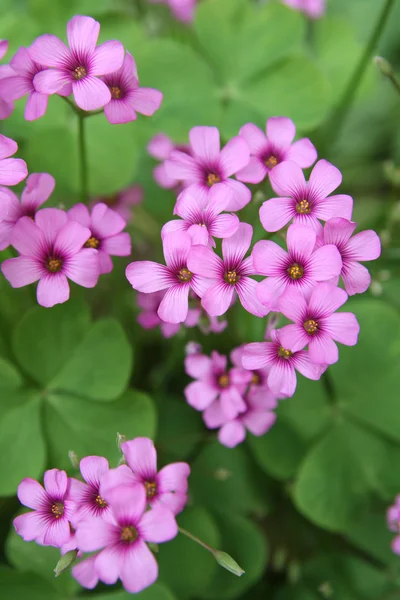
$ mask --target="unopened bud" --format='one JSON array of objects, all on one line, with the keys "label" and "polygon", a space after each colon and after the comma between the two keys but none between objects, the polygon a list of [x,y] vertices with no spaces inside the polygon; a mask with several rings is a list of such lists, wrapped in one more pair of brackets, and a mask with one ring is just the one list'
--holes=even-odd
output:
[{"label": "unopened bud", "polygon": [[78,550],[75,549],[68,552],[64,555],[61,557],[56,566],[54,569],[55,577],[57,577],[63,572],[69,568],[75,561],[78,553]]},{"label": "unopened bud", "polygon": [[322,583],[318,589],[318,590],[324,598],[332,598],[334,593],[333,594],[333,589],[331,583],[327,581],[327,582]]},{"label": "unopened bud", "polygon": [[126,440],[127,442],[127,437],[125,435],[118,433],[117,434],[116,443],[119,450],[121,448],[122,442],[123,444]]},{"label": "unopened bud", "polygon": [[213,551],[214,557],[219,565],[233,574],[239,577],[243,575],[245,572],[231,556],[225,552],[217,550]]},{"label": "unopened bud", "polygon": [[79,465],[80,463],[79,458],[75,452],[76,451],[71,450],[68,452],[68,456],[72,466],[76,469],[79,469]]},{"label": "unopened bud", "polygon": [[159,551],[159,546],[158,544],[149,542],[148,544],[147,544],[149,548],[153,553],[157,554]]},{"label": "unopened bud", "polygon": [[220,467],[215,471],[214,476],[218,481],[226,481],[232,476],[232,472],[222,467]]},{"label": "unopened bud", "polygon": [[186,344],[185,348],[185,352],[186,356],[201,353],[202,349],[202,347],[200,344],[193,341],[191,341]]},{"label": "unopened bud", "polygon": [[378,56],[377,55],[374,59],[375,64],[377,65],[383,75],[390,77],[393,76],[393,69],[391,64],[385,58]]}]

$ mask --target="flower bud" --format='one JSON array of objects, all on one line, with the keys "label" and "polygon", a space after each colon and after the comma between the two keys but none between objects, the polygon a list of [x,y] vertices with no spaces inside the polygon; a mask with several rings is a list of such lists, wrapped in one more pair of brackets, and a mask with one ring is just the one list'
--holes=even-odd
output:
[{"label": "flower bud", "polygon": [[76,451],[71,450],[68,452],[68,456],[72,466],[76,469],[79,470],[79,462],[80,464],[79,458],[75,452]]},{"label": "flower bud", "polygon": [[78,553],[78,550],[75,549],[68,552],[64,555],[61,557],[56,566],[54,569],[55,577],[57,577],[63,572],[69,568],[75,561]]},{"label": "flower bud", "polygon": [[390,77],[393,75],[393,71],[392,66],[385,58],[378,56],[377,55],[374,59],[375,63],[378,67],[383,75]]},{"label": "flower bud", "polygon": [[118,433],[117,434],[116,443],[119,450],[121,447],[122,443],[123,443],[128,440],[127,439],[126,435],[125,435]]},{"label": "flower bud", "polygon": [[233,574],[237,576],[242,576],[245,572],[231,556],[225,552],[216,550],[212,553],[218,564]]}]

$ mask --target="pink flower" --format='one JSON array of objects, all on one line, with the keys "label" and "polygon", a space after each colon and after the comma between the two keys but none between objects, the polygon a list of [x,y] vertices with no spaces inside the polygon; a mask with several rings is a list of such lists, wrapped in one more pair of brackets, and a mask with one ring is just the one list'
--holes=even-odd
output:
[{"label": "pink flower", "polygon": [[76,104],[83,110],[87,111],[99,109],[108,103],[111,99],[111,94],[106,84],[96,77],[114,72],[121,67],[124,57],[124,50],[122,44],[118,41],[108,41],[96,47],[101,25],[91,17],[76,15],[67,23],[67,35],[70,49],[56,36],[48,34],[43,35],[36,39],[29,49],[29,53],[33,61],[44,66],[45,70],[36,75],[34,79],[34,86],[37,91],[44,94],[62,93],[62,95],[69,95],[73,93]]},{"label": "pink flower", "polygon": [[202,297],[202,305],[208,314],[212,316],[221,316],[227,311],[232,302],[234,292],[236,292],[243,307],[249,312],[258,316],[264,316],[268,313],[268,309],[260,303],[256,296],[256,290],[257,282],[248,276],[256,274],[251,257],[243,259],[250,246],[253,230],[250,224],[241,223],[236,233],[222,242],[222,250],[223,260],[214,253],[208,246],[193,246],[189,253],[188,260],[188,269],[196,275],[212,278],[212,284]]},{"label": "pink flower", "polygon": [[187,264],[189,252],[191,247],[191,239],[188,233],[178,231],[165,236],[163,240],[163,249],[166,266],[150,261],[140,261],[131,263],[126,270],[127,279],[135,290],[146,293],[151,293],[162,290],[167,290],[158,309],[158,316],[167,323],[179,323],[186,320],[188,312],[188,298],[190,289],[201,298],[211,281],[190,271]]},{"label": "pink flower", "polygon": [[0,60],[5,56],[8,50],[8,40],[5,40],[1,39],[0,42]]},{"label": "pink flower", "polygon": [[121,124],[136,120],[137,116],[136,112],[148,116],[152,116],[159,108],[161,104],[163,96],[160,91],[150,88],[139,87],[139,82],[136,64],[131,54],[127,51],[122,66],[116,71],[102,77],[102,79],[110,91],[111,99],[104,107],[104,113],[108,121],[113,124]]},{"label": "pink flower", "polygon": [[7,101],[13,101],[28,95],[27,101],[24,114],[26,121],[32,121],[40,118],[46,113],[48,102],[48,95],[36,91],[33,82],[36,75],[46,68],[31,59],[28,48],[21,47],[10,61],[10,66],[12,70],[10,76],[0,79],[0,95]]},{"label": "pink flower", "polygon": [[16,288],[24,286],[39,280],[37,291],[37,298],[40,305],[50,307],[68,300],[70,293],[67,277],[79,285],[86,287],[94,287],[98,281],[99,269],[97,251],[92,248],[81,249],[90,236],[90,230],[76,222],[69,221],[66,213],[58,209],[48,208],[37,212],[34,223],[30,217],[22,217],[14,227],[11,238],[12,244],[22,256],[5,260],[2,265],[1,269],[4,275],[11,285]]},{"label": "pink flower", "polygon": [[237,216],[233,214],[220,214],[225,210],[232,199],[232,194],[219,186],[214,186],[208,195],[203,193],[202,195],[193,196],[191,189],[184,190],[180,195],[175,206],[174,213],[180,216],[183,219],[170,221],[163,226],[161,233],[162,237],[173,231],[187,231],[191,238],[193,244],[208,245],[215,247],[215,243],[212,237],[221,238],[226,238],[231,236],[238,230],[239,224],[239,220]]},{"label": "pink flower", "polygon": [[172,14],[176,19],[185,23],[189,23],[193,22],[195,16],[195,12],[197,0],[149,0],[149,2],[154,3],[160,3],[167,4],[170,9]]},{"label": "pink flower", "polygon": [[189,135],[192,156],[176,150],[171,153],[170,157],[165,163],[167,175],[176,180],[182,181],[187,188],[189,185],[194,196],[204,192],[208,193],[213,186],[224,187],[233,194],[233,198],[227,209],[235,211],[241,209],[251,201],[251,191],[240,182],[230,179],[232,175],[239,171],[249,163],[250,153],[247,143],[239,136],[232,138],[221,151],[220,148],[220,135],[217,127],[205,127],[199,126],[191,129]]},{"label": "pink flower", "polygon": [[81,474],[85,482],[72,478],[70,481],[70,499],[75,503],[76,507],[73,518],[74,525],[83,519],[90,517],[96,517],[107,518],[110,514],[110,510],[108,504],[100,494],[100,485],[103,478],[109,471],[109,465],[106,458],[97,456],[87,456],[81,460],[79,465]]},{"label": "pink flower", "polygon": [[117,193],[107,196],[94,198],[91,204],[91,208],[98,203],[103,203],[116,212],[128,223],[132,218],[132,208],[143,201],[143,188],[138,185],[133,185]]},{"label": "pink flower", "polygon": [[[181,325],[173,323],[166,323],[162,321],[157,312],[165,293],[164,291],[149,293],[151,294],[138,293],[136,298],[137,304],[143,311],[137,316],[137,322],[145,329],[153,329],[159,326],[163,337],[168,338],[175,336],[181,330]],[[189,306],[187,316],[183,323],[184,327],[192,328],[198,325],[201,315],[202,310],[200,306],[189,307],[191,299],[189,295]]]},{"label": "pink flower", "polygon": [[[387,514],[387,523],[389,530],[399,534],[400,530],[400,494],[395,499],[395,504],[389,507]],[[400,554],[400,535],[397,535],[393,540],[391,546],[394,553]]]},{"label": "pink flower", "polygon": [[274,394],[289,397],[293,396],[297,385],[296,376],[296,370],[306,377],[313,380],[318,380],[326,369],[326,365],[318,365],[311,362],[309,355],[306,351],[293,352],[283,345],[281,335],[282,330],[278,331],[275,330],[271,332],[272,342],[251,343],[245,346],[243,350],[243,368],[258,371],[270,364],[270,371],[267,379],[267,383],[269,387]]},{"label": "pink flower", "polygon": [[190,473],[190,468],[188,464],[183,462],[171,463],[157,472],[157,453],[153,443],[149,438],[143,437],[138,438],[122,443],[121,448],[127,464],[110,471],[104,480],[102,489],[107,496],[107,490],[122,485],[135,486],[139,483],[143,486],[146,492],[147,503],[153,508],[159,505],[169,509],[175,515],[182,511],[187,501],[188,477]]},{"label": "pink flower", "polygon": [[120,578],[126,591],[136,593],[151,585],[158,577],[158,564],[145,542],[156,543],[166,542],[174,538],[178,531],[176,521],[171,511],[159,504],[146,512],[147,501],[144,487],[139,484],[135,486],[120,486],[109,491],[107,498],[111,510],[112,522],[97,518],[89,518],[82,521],[78,524],[76,534],[79,548],[85,552],[101,551],[94,560],[94,568],[100,580],[107,584],[114,584]]},{"label": "pink flower", "polygon": [[304,13],[312,19],[317,19],[323,16],[326,10],[326,5],[325,0],[280,0],[285,4],[290,7],[300,11]]},{"label": "pink flower", "polygon": [[280,163],[284,161],[293,161],[302,168],[308,168],[314,163],[317,157],[317,152],[314,146],[308,138],[303,138],[293,143],[296,131],[295,125],[291,119],[284,117],[271,117],[266,124],[266,134],[256,125],[249,123],[242,127],[239,133],[245,140],[250,148],[251,156],[249,164],[236,174],[238,180],[250,183],[258,184]]},{"label": "pink flower", "polygon": [[243,398],[249,378],[244,369],[234,368],[227,371],[227,358],[213,350],[211,357],[201,354],[191,354],[185,357],[185,370],[187,374],[197,380],[188,384],[184,390],[185,397],[188,404],[199,411],[204,411],[203,418],[208,428],[216,428],[221,426],[224,421],[233,420],[240,413],[246,411],[246,405]]},{"label": "pink flower", "polygon": [[179,186],[180,181],[169,176],[166,171],[165,162],[174,150],[178,150],[186,154],[190,154],[190,147],[186,145],[177,145],[166,135],[160,132],[151,139],[147,147],[148,153],[154,158],[162,162],[154,168],[153,173],[154,179],[159,186],[166,189],[172,189]]},{"label": "pink flower", "polygon": [[316,364],[329,365],[338,361],[339,357],[336,341],[349,346],[353,346],[357,344],[360,327],[354,314],[341,312],[335,313],[347,300],[348,296],[345,291],[328,283],[320,283],[314,289],[308,303],[298,290],[293,289],[287,290],[280,300],[280,311],[295,324],[284,326],[280,331],[280,338],[283,346],[296,353],[308,345],[310,360]]},{"label": "pink flower", "polygon": [[18,151],[18,146],[15,141],[5,136],[0,134],[0,185],[11,186],[16,185],[28,176],[27,164],[21,159],[8,158]]},{"label": "pink flower", "polygon": [[128,232],[122,232],[126,225],[124,219],[115,211],[107,207],[106,204],[100,203],[96,204],[93,208],[91,214],[88,209],[84,204],[80,203],[73,207],[67,212],[68,218],[72,221],[76,221],[89,230],[90,234],[83,244],[84,248],[92,248],[97,250],[98,254],[100,274],[108,273],[112,271],[113,265],[110,255],[119,256],[129,256],[131,253],[131,240]]},{"label": "pink flower", "polygon": [[99,582],[99,578],[96,571],[95,566],[95,562],[98,555],[93,555],[75,564],[72,568],[72,573],[73,577],[77,580],[80,585],[88,589],[94,589]]},{"label": "pink flower", "polygon": [[16,517],[13,522],[16,532],[26,541],[36,541],[39,545],[60,547],[68,541],[71,536],[69,522],[74,510],[74,506],[69,497],[69,490],[70,484],[66,472],[55,469],[44,472],[44,488],[36,481],[30,478],[24,479],[18,487],[18,498],[23,505],[33,509],[33,512],[29,512]]},{"label": "pink flower", "polygon": [[271,241],[263,240],[256,243],[252,253],[253,264],[256,272],[268,276],[265,280],[259,283],[257,287],[257,295],[260,301],[272,310],[279,310],[279,298],[286,289],[296,288],[307,298],[318,281],[326,281],[339,274],[342,267],[342,262],[339,251],[334,245],[328,245],[315,249],[317,234],[310,228],[294,224],[289,227],[287,234],[288,254],[279,245]]},{"label": "pink flower", "polygon": [[297,223],[311,227],[319,234],[321,230],[321,225],[318,219],[326,221],[334,217],[343,217],[347,219],[351,219],[353,200],[350,196],[341,194],[332,196],[328,195],[341,184],[342,176],[339,170],[327,161],[321,160],[316,163],[313,169],[308,182],[306,182],[301,167],[295,163],[288,161],[280,164],[270,172],[270,180],[273,190],[283,197],[273,198],[263,203],[260,209],[260,219],[264,228],[271,232],[278,231],[292,219]]},{"label": "pink flower", "polygon": [[33,173],[27,178],[24,190],[22,192],[20,201],[14,192],[6,188],[1,189],[0,191],[6,193],[8,197],[8,213],[4,221],[0,225],[0,251],[9,246],[13,229],[16,223],[21,217],[26,216],[34,218],[36,213],[40,206],[48,200],[54,190],[55,184],[55,180],[49,173]]},{"label": "pink flower", "polygon": [[359,261],[368,261],[377,259],[380,255],[381,251],[381,246],[379,236],[372,230],[363,231],[351,237],[356,227],[356,223],[347,220],[342,218],[335,218],[329,220],[325,225],[323,233],[325,244],[335,244],[341,255],[343,265],[340,273],[342,277],[346,291],[350,295],[366,292],[371,282],[371,277],[368,271]]}]

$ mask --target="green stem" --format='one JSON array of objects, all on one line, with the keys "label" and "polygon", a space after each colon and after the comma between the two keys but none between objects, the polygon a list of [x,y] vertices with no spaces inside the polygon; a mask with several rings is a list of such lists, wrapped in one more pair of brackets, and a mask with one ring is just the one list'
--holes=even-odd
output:
[{"label": "green stem", "polygon": [[209,552],[214,553],[215,549],[211,547],[194,535],[185,529],[181,527],[178,527],[179,532],[181,533],[209,551]]},{"label": "green stem", "polygon": [[88,173],[87,156],[85,138],[85,118],[82,113],[78,113],[78,137],[79,153],[80,173],[80,177],[81,199],[83,203],[87,203],[89,199],[88,188]]},{"label": "green stem", "polygon": [[341,99],[329,120],[325,132],[324,137],[330,145],[334,144],[338,137],[343,126],[349,111],[353,103],[360,84],[371,59],[374,50],[382,34],[391,10],[395,4],[395,0],[386,0],[383,6],[370,38],[363,54],[343,94]]},{"label": "green stem", "polygon": [[336,404],[336,394],[334,384],[330,374],[326,371],[324,372],[322,376],[321,380],[324,387],[326,393],[331,404],[334,405]]},{"label": "green stem", "polygon": [[400,83],[394,74],[392,74],[388,76],[389,80],[390,80],[397,91],[400,95]]}]

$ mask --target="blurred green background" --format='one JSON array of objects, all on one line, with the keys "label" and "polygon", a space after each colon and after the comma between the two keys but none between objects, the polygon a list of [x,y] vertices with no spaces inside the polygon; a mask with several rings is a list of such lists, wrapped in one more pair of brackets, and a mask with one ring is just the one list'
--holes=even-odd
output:
[{"label": "blurred green background", "polygon": [[[400,597],[400,559],[389,550],[393,535],[386,530],[385,511],[400,489],[400,197],[400,96],[370,59],[352,109],[346,113],[339,132],[330,120],[365,50],[385,2],[381,0],[329,0],[326,17],[314,23],[276,1],[208,0],[200,2],[195,23],[191,28],[173,21],[166,6],[151,5],[142,0],[0,0],[0,38],[10,39],[9,59],[21,44],[27,46],[42,32],[65,36],[66,21],[74,14],[89,14],[101,22],[101,40],[119,38],[136,59],[142,85],[158,88],[165,94],[162,107],[153,118],[112,127],[101,114],[88,119],[89,177],[91,195],[110,194],[136,182],[142,185],[146,194],[131,226],[134,259],[161,257],[160,228],[172,216],[174,193],[159,189],[152,179],[153,162],[145,148],[153,134],[163,131],[182,144],[194,125],[217,125],[225,142],[249,120],[263,127],[269,116],[284,115],[295,120],[299,136],[308,135],[317,145],[320,157],[331,161],[344,172],[341,190],[354,196],[354,217],[360,229],[373,228],[382,236],[382,258],[370,267],[374,282],[364,296],[352,298],[345,308],[356,313],[361,325],[360,343],[354,348],[340,347],[340,362],[329,369],[333,387],[300,378],[295,396],[279,404],[277,424],[264,438],[248,437],[246,443],[232,450],[221,447],[203,426],[200,415],[185,404],[182,390],[189,381],[183,370],[184,346],[191,339],[201,343],[206,354],[213,349],[225,354],[241,343],[262,340],[266,323],[235,306],[229,315],[229,326],[222,335],[203,336],[198,330],[187,330],[169,341],[157,331],[144,331],[137,325],[134,295],[124,276],[125,259],[115,259],[113,273],[102,277],[95,290],[72,289],[72,301],[52,309],[37,308],[33,288],[14,290],[0,278],[0,595],[2,599],[69,600],[94,594],[81,591],[68,573],[55,579],[52,571],[58,559],[58,550],[25,543],[12,532],[11,520],[20,508],[14,494],[20,479],[29,476],[40,479],[45,468],[69,468],[68,452],[105,455],[117,464],[116,433],[154,437],[161,461],[186,460],[191,463],[190,503],[178,522],[208,543],[232,554],[247,573],[239,579],[222,570],[203,549],[181,537],[159,549],[160,582],[137,596],[142,600],[234,599],[271,600],[394,600]],[[19,101],[12,117],[0,123],[1,132],[17,140],[30,172],[49,172],[57,179],[56,189],[49,204],[68,207],[80,200],[76,116],[60,98],[52,97],[46,117],[30,124],[23,120],[24,101]],[[400,74],[400,2],[396,2],[375,52],[386,57]],[[271,194],[266,182],[240,217],[254,224],[257,240],[264,236],[257,217],[259,204]],[[99,586],[95,593],[101,600],[124,600],[129,594]]]}]

